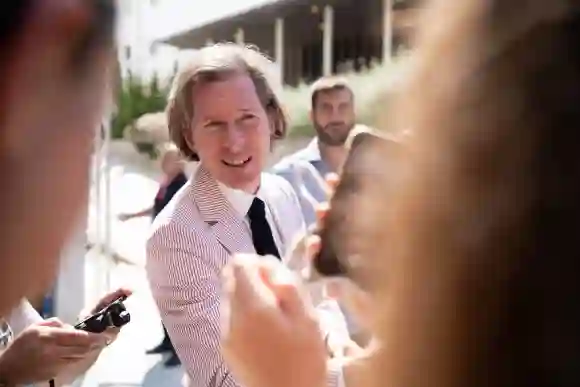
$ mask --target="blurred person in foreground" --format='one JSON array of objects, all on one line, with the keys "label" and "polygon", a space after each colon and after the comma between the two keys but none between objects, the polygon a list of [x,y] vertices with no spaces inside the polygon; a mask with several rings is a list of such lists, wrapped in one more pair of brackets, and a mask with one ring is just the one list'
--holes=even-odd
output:
[{"label": "blurred person in foreground", "polygon": [[[572,1],[506,0],[466,0],[460,3],[434,0],[424,17],[412,75],[399,102],[400,126],[413,128],[404,180],[389,204],[381,200],[387,179],[378,179],[367,189],[368,261],[382,263],[373,270],[378,276],[388,274],[389,283],[371,282],[376,289],[374,331],[385,345],[370,356],[349,361],[344,366],[346,386],[551,386],[563,387],[580,385],[580,310],[580,246],[576,241],[580,226],[580,108],[580,3]],[[300,297],[300,283],[280,266],[266,267],[254,256],[236,258],[226,272],[225,282],[231,304],[224,333],[224,352],[233,371],[249,387],[292,386],[292,374],[279,366],[273,378],[270,359],[283,359],[310,373],[301,377],[302,386],[320,386],[326,364],[311,320],[310,305]],[[314,355],[306,357],[293,343],[309,343]]]},{"label": "blurred person in foreground", "polygon": [[[61,251],[74,230],[88,197],[90,159],[95,133],[101,120],[108,89],[109,69],[114,60],[113,33],[115,9],[112,1],[90,2],[82,1],[52,2],[28,0],[8,3],[2,6],[0,21],[0,42],[3,52],[0,68],[3,74],[0,89],[0,169],[4,184],[0,194],[3,218],[0,239],[0,315],[10,322],[23,297],[34,297],[44,293],[56,276]],[[0,379],[4,385],[41,380],[52,373],[46,371],[57,363],[71,363],[83,356],[78,350],[55,351],[62,346],[77,345],[85,349],[98,350],[106,339],[67,328],[55,335],[54,325],[62,325],[54,320],[20,333],[1,354],[3,366]],[[61,358],[68,353],[75,356]],[[42,45],[37,39],[42,35]],[[8,330],[5,320],[2,326]]]},{"label": "blurred person in foreground", "polygon": [[[163,175],[159,189],[153,201],[153,205],[145,209],[131,213],[124,213],[119,215],[119,220],[124,221],[145,216],[149,216],[154,220],[157,216],[187,181],[187,177],[184,172],[185,164],[181,156],[178,148],[172,142],[163,146],[161,152],[161,168]],[[163,325],[163,338],[160,344],[153,348],[147,351],[147,354],[154,354],[169,353],[170,355],[164,364],[169,367],[178,366],[180,362],[165,327]]]},{"label": "blurred person in foreground", "polygon": [[[0,29],[0,43],[3,53],[0,63],[2,78],[0,89],[0,173],[3,177],[3,188],[0,192],[3,219],[0,234],[0,316],[7,316],[23,297],[34,297],[44,293],[50,286],[57,273],[60,254],[66,241],[74,231],[88,198],[90,159],[95,133],[100,124],[109,89],[109,69],[115,58],[113,43],[115,7],[112,1],[89,2],[83,1],[52,2],[28,0],[7,3],[1,6]],[[42,35],[42,45],[37,39]]]},{"label": "blurred person in foreground", "polygon": [[[221,270],[234,253],[256,253],[280,261],[296,270],[302,269],[306,263],[302,258],[290,262],[286,253],[297,236],[304,232],[305,226],[296,195],[289,183],[279,176],[262,172],[275,141],[284,138],[287,128],[287,119],[277,94],[282,86],[275,83],[276,67],[256,49],[228,43],[205,47],[197,52],[174,79],[167,109],[169,128],[172,139],[187,158],[199,162],[196,172],[154,221],[152,232],[147,242],[147,272],[153,295],[160,310],[164,324],[189,377],[189,384],[193,386],[239,386],[238,382],[224,362],[220,349]],[[347,346],[350,342],[343,316],[335,301],[321,298],[316,300],[319,334],[334,346],[342,339]],[[338,366],[327,373],[328,385],[337,386],[342,375]]]},{"label": "blurred person in foreground", "polygon": [[[366,246],[366,216],[359,216],[369,210],[368,205],[364,199],[368,184],[378,174],[389,178],[384,190],[382,200],[388,201],[388,195],[395,190],[399,183],[401,167],[405,159],[405,143],[408,137],[408,131],[396,134],[359,125],[352,129],[344,144],[349,153],[348,158],[339,170],[340,175],[332,173],[326,176],[324,183],[327,196],[316,208],[317,223],[309,227],[309,233],[319,235],[323,228],[329,228],[333,231],[327,235],[329,246],[326,247],[336,253],[339,260],[362,257]],[[341,292],[341,287],[332,282],[329,287],[332,295],[338,297],[351,318],[351,327],[357,327],[354,331],[350,331],[352,339],[360,346],[365,347],[373,344],[368,322],[369,314],[364,305],[368,304],[368,289],[362,279],[358,279],[355,287],[349,286],[349,292]],[[305,234],[295,245],[292,254],[298,256],[307,255],[309,234]],[[333,199],[332,206],[338,205],[330,214],[327,201]],[[359,285],[363,285],[361,289],[355,290]],[[334,189],[339,189],[335,196]]]}]

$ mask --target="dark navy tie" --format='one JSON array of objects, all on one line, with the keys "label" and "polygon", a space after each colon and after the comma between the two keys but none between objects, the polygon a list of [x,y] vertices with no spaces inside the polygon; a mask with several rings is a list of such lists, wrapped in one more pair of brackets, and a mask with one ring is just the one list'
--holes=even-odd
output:
[{"label": "dark navy tie", "polygon": [[280,254],[277,248],[273,237],[272,230],[266,218],[265,208],[265,204],[260,198],[254,198],[251,206],[248,212],[253,243],[256,251],[259,255],[272,255],[280,259]]}]

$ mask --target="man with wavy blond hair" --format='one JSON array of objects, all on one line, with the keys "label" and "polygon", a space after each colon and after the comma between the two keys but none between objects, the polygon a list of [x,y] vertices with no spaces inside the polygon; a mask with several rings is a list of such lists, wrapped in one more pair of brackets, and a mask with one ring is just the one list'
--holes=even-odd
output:
[{"label": "man with wavy blond hair", "polygon": [[[303,262],[288,262],[287,253],[294,238],[306,229],[297,198],[289,183],[278,176],[262,173],[274,142],[285,137],[288,124],[277,93],[280,88],[275,82],[276,71],[272,63],[255,49],[233,44],[219,44],[201,49],[175,77],[167,108],[170,137],[190,161],[198,161],[198,168],[190,180],[176,195],[155,220],[147,245],[147,272],[153,295],[160,310],[164,324],[184,366],[191,386],[239,386],[238,382],[224,363],[220,348],[221,270],[235,253],[255,253],[272,256],[297,269],[303,268]],[[347,334],[342,316],[339,312],[330,319],[335,327],[332,334]],[[337,385],[340,375],[338,370],[329,371],[329,386]],[[336,302],[323,300],[321,308]],[[330,330],[322,328],[325,335]]]}]

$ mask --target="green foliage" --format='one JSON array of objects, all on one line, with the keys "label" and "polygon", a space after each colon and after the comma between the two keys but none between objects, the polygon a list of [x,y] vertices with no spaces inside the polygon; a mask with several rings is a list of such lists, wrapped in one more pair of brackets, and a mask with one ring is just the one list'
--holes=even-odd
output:
[{"label": "green foliage", "polygon": [[159,157],[159,153],[157,148],[155,144],[143,142],[139,142],[141,143],[135,143],[134,145],[137,151],[141,154],[146,154],[150,159],[155,160]]},{"label": "green foliage", "polygon": [[144,82],[139,78],[129,74],[129,77],[124,80],[122,89],[120,88],[117,98],[117,110],[112,122],[112,137],[115,139],[123,138],[125,128],[130,125],[143,114],[159,112],[165,109],[167,94],[168,91],[166,87],[161,87],[158,77],[154,76],[148,84]]}]

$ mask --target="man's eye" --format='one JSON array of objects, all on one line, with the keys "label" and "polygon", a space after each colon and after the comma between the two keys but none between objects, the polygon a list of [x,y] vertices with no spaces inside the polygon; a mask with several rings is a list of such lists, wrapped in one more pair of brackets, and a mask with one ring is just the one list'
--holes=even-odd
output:
[{"label": "man's eye", "polygon": [[204,127],[208,129],[218,129],[223,126],[223,124],[218,122],[209,122],[205,124]]}]

